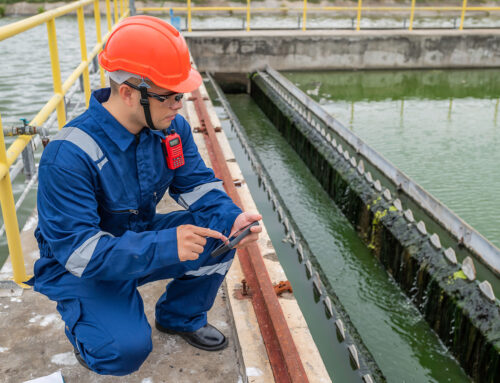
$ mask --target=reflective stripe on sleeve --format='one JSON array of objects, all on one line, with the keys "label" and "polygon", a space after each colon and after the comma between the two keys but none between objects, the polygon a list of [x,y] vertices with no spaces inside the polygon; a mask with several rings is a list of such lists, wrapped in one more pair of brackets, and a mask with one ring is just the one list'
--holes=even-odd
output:
[{"label": "reflective stripe on sleeve", "polygon": [[94,139],[84,131],[76,127],[68,127],[61,130],[51,141],[63,140],[68,141],[79,147],[83,151],[95,162],[99,162],[98,166],[100,170],[108,161],[101,149]]},{"label": "reflective stripe on sleeve", "polygon": [[213,182],[197,186],[190,192],[181,194],[178,199],[178,203],[183,207],[187,209],[194,203],[206,194],[212,190],[220,190],[225,192],[224,188],[221,181]]},{"label": "reflective stripe on sleeve", "polygon": [[101,231],[86,240],[82,245],[71,254],[66,263],[65,267],[69,272],[78,277],[81,277],[93,254],[98,242],[101,237],[106,235],[109,236],[114,237],[113,235],[107,232]]},{"label": "reflective stripe on sleeve", "polygon": [[223,277],[229,269],[233,261],[233,259],[229,260],[229,261],[212,265],[204,266],[196,270],[186,272],[185,275],[198,276],[210,275],[216,273],[221,274]]}]

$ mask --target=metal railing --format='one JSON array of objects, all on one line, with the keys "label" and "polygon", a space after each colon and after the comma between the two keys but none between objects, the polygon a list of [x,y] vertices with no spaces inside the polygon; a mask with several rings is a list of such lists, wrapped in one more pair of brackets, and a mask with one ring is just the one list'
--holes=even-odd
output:
[{"label": "metal railing", "polygon": [[416,0],[409,0],[412,4],[397,6],[385,6],[363,5],[363,0],[358,0],[357,5],[349,6],[309,6],[307,0],[303,0],[303,7],[289,7],[285,6],[277,7],[251,7],[251,0],[247,0],[246,6],[197,6],[193,5],[191,0],[187,0],[186,6],[180,7],[139,7],[136,11],[143,12],[163,12],[172,9],[173,11],[186,13],[187,21],[187,31],[192,32],[192,17],[193,13],[229,12],[246,13],[246,32],[251,30],[250,22],[252,14],[256,13],[291,12],[302,14],[302,23],[301,30],[307,31],[307,15],[312,13],[319,14],[317,13],[333,15],[336,12],[344,12],[355,13],[356,17],[356,31],[360,31],[362,15],[365,12],[385,12],[394,13],[398,15],[409,15],[409,21],[408,30],[412,31],[414,27],[415,16],[417,13],[440,12],[450,13],[451,12],[460,14],[460,23],[458,29],[463,31],[466,14],[472,12],[483,12],[500,11],[500,6],[468,6],[468,0],[456,0],[457,6],[416,6]]},{"label": "metal railing", "polygon": [[[65,125],[66,117],[65,96],[79,78],[83,78],[82,82],[86,106],[88,106],[91,92],[89,66],[95,59],[111,32],[113,25],[129,15],[129,9],[128,0],[113,0],[113,12],[111,12],[111,0],[106,0],[106,16],[108,31],[104,37],[101,33],[101,15],[99,5],[99,0],[80,0],[58,8],[0,27],[0,42],[45,23],[47,24],[48,42],[52,70],[54,94],[36,115],[27,125],[16,140],[6,150],[4,137],[4,133],[0,115],[0,201],[13,271],[13,278],[16,283],[22,285],[28,278],[26,273],[22,251],[19,229],[13,193],[11,176],[9,170],[19,156],[23,155],[24,169],[28,168],[32,179],[37,176],[33,174],[34,165],[33,150],[31,143],[34,134],[46,134],[41,127],[55,110],[59,129]],[[55,18],[76,12],[80,40],[81,62],[63,83],[62,81],[59,60],[59,52],[57,44]],[[87,48],[84,21],[84,6],[93,5],[97,42],[89,54]],[[100,85],[105,86],[104,70],[99,67]],[[12,173],[18,174],[19,170],[12,169]],[[31,187],[29,182],[25,188]]]}]

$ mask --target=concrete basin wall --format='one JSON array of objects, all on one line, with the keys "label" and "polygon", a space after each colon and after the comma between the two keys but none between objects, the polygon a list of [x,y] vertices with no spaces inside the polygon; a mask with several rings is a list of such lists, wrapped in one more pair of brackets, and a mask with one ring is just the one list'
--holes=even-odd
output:
[{"label": "concrete basin wall", "polygon": [[191,52],[197,63],[200,70],[214,72],[248,73],[269,65],[278,70],[324,70],[385,69],[447,68],[483,68],[500,66],[500,30],[474,30],[460,31],[456,30],[394,31],[389,30],[375,31],[289,31],[243,31],[193,32],[184,34]]}]

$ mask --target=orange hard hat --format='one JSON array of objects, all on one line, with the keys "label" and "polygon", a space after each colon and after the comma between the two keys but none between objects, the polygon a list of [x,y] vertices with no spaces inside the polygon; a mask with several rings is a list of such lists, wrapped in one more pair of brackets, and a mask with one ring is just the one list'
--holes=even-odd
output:
[{"label": "orange hard hat", "polygon": [[180,93],[190,92],[198,88],[202,81],[200,74],[191,67],[189,52],[186,42],[180,33],[168,23],[156,17],[142,15],[129,17],[118,24],[112,32],[106,43],[105,47],[99,55],[100,65],[109,72],[120,70],[141,76],[150,80],[157,86]]}]

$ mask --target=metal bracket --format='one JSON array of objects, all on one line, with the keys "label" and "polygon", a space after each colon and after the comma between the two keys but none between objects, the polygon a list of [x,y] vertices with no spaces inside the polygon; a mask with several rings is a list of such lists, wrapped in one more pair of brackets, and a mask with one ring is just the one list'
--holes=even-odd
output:
[{"label": "metal bracket", "polygon": [[274,290],[277,296],[281,296],[282,293],[286,291],[293,293],[293,289],[289,281],[288,280],[286,281],[281,281],[273,285]]}]

